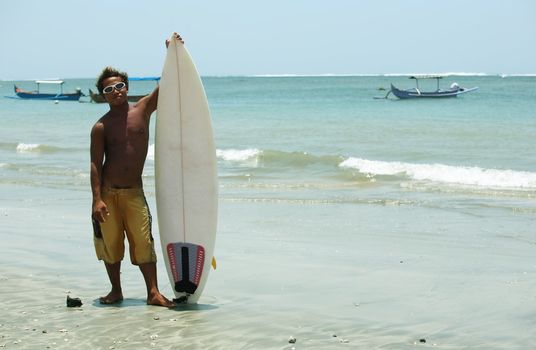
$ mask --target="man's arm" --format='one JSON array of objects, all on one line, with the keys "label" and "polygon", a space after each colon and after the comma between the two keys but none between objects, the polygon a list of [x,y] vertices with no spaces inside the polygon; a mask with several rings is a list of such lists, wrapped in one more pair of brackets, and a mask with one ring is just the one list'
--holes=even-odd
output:
[{"label": "man's arm", "polygon": [[97,122],[91,130],[90,163],[90,179],[93,199],[92,204],[92,218],[100,222],[104,222],[108,212],[106,205],[102,200],[101,195],[102,173],[105,145],[104,134],[104,126],[101,122]]},{"label": "man's arm", "polygon": [[150,94],[140,99],[137,105],[142,106],[143,109],[144,107],[144,114],[147,120],[149,118],[153,112],[157,109],[158,96],[159,90],[159,86],[157,86]]}]

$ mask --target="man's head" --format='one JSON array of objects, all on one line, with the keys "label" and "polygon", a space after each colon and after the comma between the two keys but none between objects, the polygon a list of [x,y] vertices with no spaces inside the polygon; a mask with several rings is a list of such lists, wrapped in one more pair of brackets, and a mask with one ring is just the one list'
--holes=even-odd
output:
[{"label": "man's head", "polygon": [[126,85],[126,89],[128,90],[128,77],[127,73],[123,72],[121,72],[112,67],[105,67],[99,76],[96,85],[100,94],[104,95],[103,89],[106,87],[104,83],[108,78],[114,77],[117,77],[121,79]]}]

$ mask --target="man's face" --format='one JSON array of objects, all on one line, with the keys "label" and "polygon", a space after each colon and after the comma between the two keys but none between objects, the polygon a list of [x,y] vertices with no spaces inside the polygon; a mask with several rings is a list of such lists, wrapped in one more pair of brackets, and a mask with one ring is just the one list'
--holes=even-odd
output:
[{"label": "man's face", "polygon": [[104,91],[104,96],[107,102],[112,106],[117,106],[123,104],[127,99],[128,90],[126,85],[122,88],[118,89],[119,86],[115,85],[119,83],[124,83],[122,77],[110,77],[103,80],[103,85],[105,90],[109,90],[111,86],[112,91],[108,93]]}]

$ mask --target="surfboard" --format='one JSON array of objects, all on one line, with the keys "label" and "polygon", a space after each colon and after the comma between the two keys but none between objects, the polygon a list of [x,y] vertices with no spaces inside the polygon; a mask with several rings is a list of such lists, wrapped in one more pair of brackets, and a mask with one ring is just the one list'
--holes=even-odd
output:
[{"label": "surfboard", "polygon": [[163,255],[170,282],[176,297],[181,302],[196,303],[201,295],[207,280],[213,258],[217,224],[217,168],[216,153],[210,111],[202,82],[193,61],[184,44],[172,36],[167,52],[159,87],[155,137],[155,182],[158,225]]}]

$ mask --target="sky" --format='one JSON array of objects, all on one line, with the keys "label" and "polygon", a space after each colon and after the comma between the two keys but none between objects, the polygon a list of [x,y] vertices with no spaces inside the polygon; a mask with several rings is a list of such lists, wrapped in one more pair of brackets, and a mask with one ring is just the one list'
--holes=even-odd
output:
[{"label": "sky", "polygon": [[109,65],[128,72],[130,76],[160,76],[165,54],[164,40],[175,31],[182,35],[201,75],[205,76],[256,75],[392,74],[441,73],[536,74],[536,0],[524,0],[253,0],[145,0],[86,1],[66,0],[26,0],[3,2],[0,8],[0,80],[95,78],[104,67]]}]

